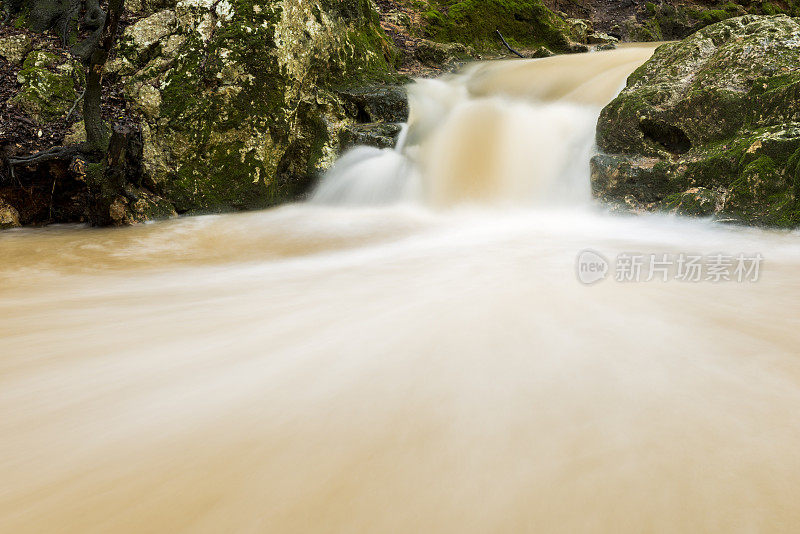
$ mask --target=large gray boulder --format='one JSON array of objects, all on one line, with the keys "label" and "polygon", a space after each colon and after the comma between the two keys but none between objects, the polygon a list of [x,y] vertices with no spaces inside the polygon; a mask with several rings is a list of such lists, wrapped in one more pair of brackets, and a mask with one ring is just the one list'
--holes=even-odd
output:
[{"label": "large gray boulder", "polygon": [[592,159],[592,187],[596,196],[615,205],[634,210],[669,210],[690,215],[713,216],[722,220],[787,227],[800,225],[800,21],[786,16],[756,16],[748,15],[709,26],[682,41],[661,46],[650,60],[631,75],[623,92],[602,111],[598,124],[597,142],[603,153]]}]

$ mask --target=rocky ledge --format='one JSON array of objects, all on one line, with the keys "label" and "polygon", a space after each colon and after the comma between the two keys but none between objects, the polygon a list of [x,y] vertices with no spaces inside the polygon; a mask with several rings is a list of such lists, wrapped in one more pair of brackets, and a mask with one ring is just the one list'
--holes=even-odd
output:
[{"label": "rocky ledge", "polygon": [[669,211],[692,216],[713,216],[716,220],[792,228],[800,223],[800,26],[800,21],[786,16],[758,16],[748,15],[709,26],[681,42],[660,46],[650,60],[631,75],[623,92],[602,111],[598,124],[597,143],[602,152],[592,159],[592,185],[594,195],[618,208],[636,211]]}]

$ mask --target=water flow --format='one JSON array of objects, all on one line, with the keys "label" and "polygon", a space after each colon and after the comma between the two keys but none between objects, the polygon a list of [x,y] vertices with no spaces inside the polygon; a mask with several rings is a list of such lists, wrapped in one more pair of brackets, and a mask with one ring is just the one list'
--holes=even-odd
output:
[{"label": "water flow", "polygon": [[[565,533],[792,532],[800,522],[800,278],[798,233],[732,228],[668,217],[616,218],[573,208],[506,209],[513,191],[524,191],[534,203],[554,192],[553,172],[571,176],[569,153],[581,166],[583,106],[596,110],[647,51],[619,52],[472,66],[460,79],[419,83],[423,93],[456,96],[416,100],[405,147],[396,154],[360,151],[339,165],[362,167],[343,181],[338,199],[372,203],[408,198],[425,200],[394,205],[347,207],[308,203],[257,213],[187,218],[114,231],[61,227],[0,233],[0,533],[428,532],[470,534],[493,532]],[[766,258],[758,283],[602,282],[587,288],[575,278],[575,258],[586,247],[612,258],[621,253],[696,254],[759,252]],[[396,178],[412,160],[420,182]],[[538,141],[524,149],[520,129]],[[520,183],[523,163],[534,184]]]},{"label": "water flow", "polygon": [[522,205],[584,204],[589,201],[588,160],[593,150],[596,120],[600,110],[624,84],[625,78],[653,52],[651,47],[638,47],[612,52],[532,60],[519,60],[476,64],[455,75],[436,80],[419,80],[409,87],[410,118],[395,149],[356,148],[344,156],[322,180],[313,197],[314,202],[328,204],[384,204],[407,202],[443,207],[466,204],[481,205]]}]

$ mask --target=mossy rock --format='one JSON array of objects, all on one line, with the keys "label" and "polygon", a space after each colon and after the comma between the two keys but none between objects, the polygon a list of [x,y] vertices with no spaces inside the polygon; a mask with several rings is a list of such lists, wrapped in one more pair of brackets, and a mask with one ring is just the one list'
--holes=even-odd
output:
[{"label": "mossy rock", "polygon": [[257,0],[223,0],[217,3],[194,0],[179,0],[128,27],[120,45],[120,58],[115,68],[124,75],[127,99],[143,114],[144,169],[146,185],[174,204],[179,212],[206,212],[260,208],[299,197],[338,154],[341,131],[358,121],[349,112],[341,92],[343,87],[371,87],[393,79],[400,55],[379,26],[378,16],[369,0],[284,0],[268,2]]},{"label": "mossy rock", "polygon": [[431,39],[442,42],[458,42],[472,47],[477,50],[496,49],[502,46],[496,33],[498,29],[512,46],[531,48],[543,46],[555,51],[568,51],[572,29],[568,23],[545,6],[541,0],[435,0],[429,3],[429,8],[423,15],[427,24],[427,34]]},{"label": "mossy rock", "polygon": [[469,47],[460,43],[439,43],[425,39],[421,39],[416,44],[413,54],[414,58],[424,65],[429,67],[440,68],[447,68],[448,64],[462,63],[471,60],[475,59],[476,55],[475,51]]},{"label": "mossy rock", "polygon": [[780,2],[708,0],[700,3],[669,2],[648,2],[639,10],[638,14],[625,22],[620,29],[627,39],[633,41],[654,41],[682,39],[705,27],[727,19],[747,15],[745,14],[772,15],[785,14],[793,16],[800,16],[800,3],[792,1]]},{"label": "mossy rock", "polygon": [[80,64],[70,58],[64,58],[52,53],[41,51],[33,51],[27,56],[17,77],[17,81],[21,86],[20,91],[10,100],[29,115],[42,123],[63,118],[73,106],[77,98],[79,88],[84,82],[84,71]]},{"label": "mossy rock", "polygon": [[681,42],[660,46],[651,59],[629,77],[626,89],[602,111],[598,124],[598,145],[605,154],[593,158],[593,187],[597,197],[614,203],[631,196],[642,209],[655,210],[688,206],[686,192],[694,189],[715,191],[714,215],[719,218],[754,224],[794,226],[800,223],[798,204],[800,189],[796,164],[800,159],[800,58],[800,21],[784,16],[747,16],[717,22]]},{"label": "mossy rock", "polygon": [[691,188],[684,192],[671,195],[666,198],[664,204],[663,209],[673,212],[680,215],[694,217],[708,217],[714,214],[717,204],[720,200],[719,195],[708,189],[703,187]]}]

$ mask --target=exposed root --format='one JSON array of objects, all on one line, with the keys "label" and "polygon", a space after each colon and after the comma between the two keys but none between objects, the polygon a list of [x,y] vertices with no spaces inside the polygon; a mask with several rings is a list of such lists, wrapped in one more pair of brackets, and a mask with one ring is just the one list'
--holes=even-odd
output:
[{"label": "exposed root", "polygon": [[70,160],[75,156],[81,152],[81,145],[72,145],[64,147],[55,147],[32,155],[16,158],[9,158],[8,161],[11,168],[21,165],[32,165],[44,162],[58,160]]}]

